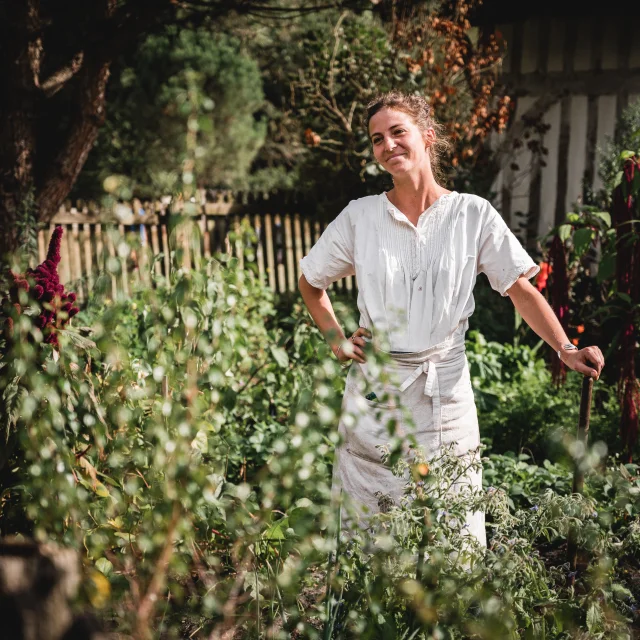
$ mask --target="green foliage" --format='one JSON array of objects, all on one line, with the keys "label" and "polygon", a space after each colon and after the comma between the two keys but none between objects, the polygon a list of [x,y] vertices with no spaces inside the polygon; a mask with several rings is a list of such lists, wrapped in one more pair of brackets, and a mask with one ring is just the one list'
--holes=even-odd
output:
[{"label": "green foliage", "polygon": [[[467,345],[467,355],[479,418],[481,436],[490,443],[493,451],[497,453],[528,451],[537,460],[548,458],[554,460],[565,459],[565,436],[574,434],[578,424],[582,375],[569,371],[566,384],[559,387],[553,385],[546,363],[541,354],[542,340],[535,347],[489,342],[479,332],[469,331]],[[591,432],[594,437],[605,442],[611,451],[620,451],[619,430],[619,411],[615,387],[600,380],[594,389],[594,401],[591,416]]]},{"label": "green foliage", "polygon": [[483,479],[485,483],[504,490],[509,497],[509,505],[514,508],[517,504],[520,508],[531,507],[538,499],[540,495],[551,489],[556,493],[563,496],[571,493],[571,474],[569,469],[565,466],[553,463],[545,459],[541,466],[530,463],[531,456],[524,453],[516,455],[512,453],[502,454],[491,453],[483,466]]},{"label": "green foliage", "polygon": [[[404,501],[373,518],[371,530],[336,536],[340,516],[330,499],[331,468],[345,375],[297,299],[277,305],[270,290],[258,280],[250,253],[245,268],[221,256],[190,272],[175,267],[170,282],[158,277],[152,287],[135,290],[130,300],[112,302],[96,297],[76,319],[77,327],[60,333],[60,350],[44,344],[25,313],[1,346],[0,388],[11,415],[12,454],[0,464],[0,523],[3,533],[21,532],[66,543],[82,552],[85,596],[115,630],[140,637],[205,638],[226,633],[249,638],[367,638],[562,637],[584,633],[591,637],[625,637],[639,593],[632,578],[638,574],[640,482],[635,466],[618,467],[605,460],[603,444],[582,451],[567,437],[568,448],[588,473],[585,497],[569,495],[570,468],[546,460],[540,468],[524,455],[498,455],[498,445],[521,438],[521,425],[507,415],[524,409],[527,385],[538,390],[529,397],[529,419],[536,419],[549,381],[535,348],[484,342],[480,334],[469,334],[468,355],[480,410],[482,434],[494,427],[494,449],[484,463],[485,490],[447,492],[448,486],[472,463],[446,453],[427,461],[419,450],[398,459],[392,442],[380,453],[407,482]],[[586,552],[590,568],[579,572],[575,589],[569,585],[563,545],[571,530]],[[490,547],[481,550],[464,533],[464,513],[478,508],[486,511]],[[350,332],[358,325],[351,305],[335,307]],[[540,429],[554,426],[534,421],[522,443],[530,448]],[[575,416],[558,402],[554,421]],[[592,437],[602,437],[594,414]]]},{"label": "green foliage", "polygon": [[119,197],[130,198],[132,194],[144,197],[155,197],[174,192],[179,184],[179,169],[187,153],[185,133],[192,108],[189,97],[194,81],[202,108],[195,123],[189,122],[189,131],[196,125],[195,173],[206,186],[235,187],[243,183],[254,157],[264,140],[266,129],[264,121],[256,117],[265,102],[258,65],[245,53],[243,44],[236,37],[203,29],[179,29],[171,26],[163,34],[147,36],[132,61],[123,61],[109,86],[107,120],[75,192],[92,197],[99,193],[104,179],[115,174],[123,177]]},{"label": "green foliage", "polygon": [[[223,32],[210,30],[210,25],[190,28],[171,27],[142,41],[135,54],[114,66],[107,94],[107,120],[73,194],[94,199],[106,177],[120,176],[120,197],[131,198],[131,194],[157,197],[174,191],[184,151],[186,73],[197,73],[199,88],[209,105],[198,121],[199,152],[196,174],[205,186],[264,191],[278,188],[302,192],[311,200],[326,200],[326,210],[335,213],[338,204],[367,192],[377,192],[390,186],[390,177],[376,164],[362,120],[367,102],[378,92],[394,89],[421,93],[433,98],[433,106],[454,138],[456,165],[446,169],[447,179],[459,189],[487,194],[493,169],[488,150],[479,144],[486,131],[505,124],[508,108],[493,118],[498,89],[493,71],[500,45],[485,52],[475,30],[465,25],[455,39],[431,26],[430,19],[447,13],[440,3],[422,3],[406,27],[425,31],[406,42],[386,9],[365,4],[290,15],[290,19],[276,23],[249,15],[225,22]],[[436,53],[423,58],[423,68],[416,72],[410,61],[428,50]],[[468,73],[458,69],[454,48],[468,63]]]},{"label": "green foliage", "polygon": [[[379,19],[369,11],[358,15],[349,11],[328,10],[290,21],[285,29],[275,31],[269,27],[251,24],[244,28],[253,35],[252,49],[261,66],[267,99],[274,107],[271,114],[269,135],[255,162],[249,185],[262,184],[267,176],[277,177],[278,181],[271,186],[284,187],[290,185],[293,175],[295,188],[308,196],[326,201],[327,210],[335,209],[339,203],[369,189],[376,189],[390,180],[376,175],[380,173],[372,161],[371,143],[361,121],[365,101],[376,92],[402,86],[408,75],[393,52],[390,36]],[[326,189],[328,182],[333,186],[329,194]]]},{"label": "green foliage", "polygon": [[630,150],[634,150],[640,156],[640,101],[636,101],[630,103],[621,114],[619,120],[616,124],[616,130],[614,136],[608,139],[603,149],[599,149],[601,159],[599,169],[599,173],[604,183],[603,188],[598,196],[601,206],[606,207],[610,206],[612,192],[621,181],[621,157]]},{"label": "green foliage", "polygon": [[[476,121],[469,135],[454,142],[454,155],[471,142],[479,126],[474,100],[481,91],[467,82],[484,74],[475,69],[469,73],[453,73],[451,78],[439,51],[442,44],[456,45],[450,35],[445,35],[428,26],[430,18],[447,13],[439,3],[423,3],[405,26],[409,32],[416,26],[424,29],[417,52],[404,47],[403,28],[382,11],[329,10],[292,21],[283,29],[276,30],[251,22],[240,27],[246,35],[251,36],[252,50],[262,69],[266,97],[271,105],[268,136],[255,161],[248,185],[266,185],[268,178],[274,180],[273,187],[289,187],[293,183],[300,192],[323,201],[326,210],[334,212],[340,203],[362,193],[377,193],[392,186],[390,176],[376,163],[364,123],[366,105],[377,93],[396,89],[410,93],[420,92],[430,99],[450,133],[469,121]],[[485,193],[488,187],[486,170],[491,164],[486,154],[469,153],[457,167],[445,167],[445,179],[460,189]],[[477,44],[469,32],[464,57],[473,59]],[[421,58],[424,53],[423,66],[418,72],[411,66],[411,57]],[[492,110],[494,90],[491,86],[484,113]],[[448,95],[448,104],[433,97],[442,94]],[[430,62],[425,62],[432,48],[437,54]],[[331,194],[324,186],[332,184]]]}]

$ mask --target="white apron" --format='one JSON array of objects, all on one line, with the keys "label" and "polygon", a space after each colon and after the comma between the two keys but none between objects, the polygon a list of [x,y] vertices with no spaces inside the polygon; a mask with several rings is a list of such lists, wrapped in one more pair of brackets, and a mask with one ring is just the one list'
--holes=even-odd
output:
[{"label": "white apron", "polygon": [[[337,497],[342,492],[346,493],[359,514],[358,526],[365,527],[367,514],[378,512],[383,504],[399,504],[407,479],[394,476],[389,468],[381,462],[381,453],[375,446],[387,444],[391,438],[388,428],[390,421],[399,435],[406,435],[411,429],[426,458],[430,459],[444,447],[455,442],[454,453],[462,457],[480,444],[477,414],[465,351],[465,322],[444,341],[423,351],[409,353],[389,352],[391,360],[385,368],[392,386],[386,386],[373,378],[366,364],[353,363],[348,373],[339,427],[342,443],[336,450],[332,482],[332,494]],[[486,546],[485,518],[483,512],[474,512],[467,515],[467,532],[476,537],[481,545]],[[394,386],[401,405],[366,399],[365,395],[373,390],[380,400]],[[478,488],[482,487],[482,473],[470,470],[462,482]],[[412,418],[413,426],[403,417],[403,408]],[[350,526],[345,520],[342,528]]]}]

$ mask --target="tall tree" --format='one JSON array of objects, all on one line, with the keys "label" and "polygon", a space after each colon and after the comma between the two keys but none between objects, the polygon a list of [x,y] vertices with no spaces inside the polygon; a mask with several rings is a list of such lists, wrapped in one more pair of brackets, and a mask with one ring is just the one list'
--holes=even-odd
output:
[{"label": "tall tree", "polygon": [[264,141],[266,125],[264,115],[259,116],[264,100],[260,71],[255,60],[247,55],[239,39],[226,33],[212,33],[207,29],[189,29],[170,26],[161,33],[148,36],[130,59],[115,62],[107,93],[108,113],[95,146],[72,192],[72,196],[94,198],[101,192],[105,178],[118,175],[123,194],[152,198],[175,192],[178,187],[179,169],[185,159],[188,121],[192,114],[187,99],[190,91],[197,90],[201,107],[197,120],[195,159],[195,179],[202,186],[240,187],[256,153]]},{"label": "tall tree", "polygon": [[284,17],[342,3],[354,5],[367,0],[321,0],[288,2],[284,0],[93,0],[89,3],[78,0],[0,0],[0,208],[0,257],[16,247],[19,241],[18,224],[24,213],[24,202],[32,202],[36,220],[46,221],[54,215],[76,180],[96,139],[106,115],[105,90],[113,60],[128,48],[137,45],[143,36],[171,24],[204,24],[214,26],[223,18],[233,13]]},{"label": "tall tree", "polygon": [[487,30],[483,33],[471,25],[467,15],[477,0],[456,0],[450,3],[394,1],[376,3],[369,12],[333,11],[315,15],[308,20],[292,22],[286,29],[272,34],[259,33],[254,42],[260,47],[266,95],[280,110],[279,117],[271,118],[269,135],[254,164],[255,174],[261,178],[264,171],[275,177],[277,167],[286,169],[281,173],[288,182],[295,173],[296,186],[305,193],[325,202],[327,211],[335,212],[341,203],[364,192],[378,192],[389,183],[388,174],[382,172],[375,161],[363,122],[366,104],[379,92],[398,89],[408,92],[419,92],[427,97],[452,143],[450,152],[443,160],[444,179],[454,188],[486,194],[495,173],[491,152],[484,143],[491,131],[504,131],[511,113],[511,100],[498,79],[504,44],[495,34]]}]

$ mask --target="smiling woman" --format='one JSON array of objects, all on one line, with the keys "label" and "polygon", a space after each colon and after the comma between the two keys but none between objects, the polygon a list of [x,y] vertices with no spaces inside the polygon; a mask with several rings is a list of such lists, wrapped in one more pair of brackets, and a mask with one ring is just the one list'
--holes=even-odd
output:
[{"label": "smiling woman", "polygon": [[[540,270],[490,203],[482,197],[448,190],[439,184],[437,172],[441,154],[447,145],[430,113],[428,102],[420,96],[389,93],[369,104],[366,122],[376,161],[393,176],[394,187],[388,192],[351,201],[326,230],[307,256],[301,260],[300,290],[310,313],[342,362],[355,361],[348,374],[343,409],[356,417],[343,415],[338,428],[343,440],[336,453],[333,480],[335,494],[346,493],[360,512],[358,524],[368,526],[365,513],[378,512],[381,495],[385,505],[400,503],[407,478],[398,478],[378,459],[378,447],[390,440],[389,422],[394,435],[404,438],[412,434],[429,460],[448,448],[471,462],[477,457],[480,440],[477,416],[465,352],[465,335],[474,306],[473,289],[478,273],[485,273],[493,289],[512,300],[530,326],[556,350],[569,341],[543,296],[527,281]],[[346,342],[325,290],[335,279],[356,274],[361,327]],[[574,354],[559,352],[568,367],[598,374],[603,365],[602,353],[584,351],[582,358],[590,357],[597,369],[582,364]],[[468,513],[467,530],[479,545],[486,544],[483,512]],[[394,396],[401,407],[355,412],[353,407],[367,407],[367,390],[379,398]],[[390,361],[381,374],[366,360],[364,349],[369,336],[376,351],[384,352]],[[480,490],[482,473],[470,467],[467,476],[460,481]]]},{"label": "smiling woman", "polygon": [[[364,125],[368,128],[376,160],[388,171],[386,164],[397,157],[409,157],[409,146],[417,142],[417,151],[424,150],[423,137],[427,137],[429,144],[426,149],[432,174],[437,182],[442,182],[441,159],[450,149],[451,145],[444,133],[444,127],[436,121],[431,112],[431,108],[424,98],[417,96],[406,96],[392,91],[382,96],[369,105]],[[380,117],[376,118],[375,127],[371,127],[371,119],[380,112]],[[397,109],[400,104],[407,105],[407,110]],[[386,152],[387,148],[391,149],[391,153]]]}]

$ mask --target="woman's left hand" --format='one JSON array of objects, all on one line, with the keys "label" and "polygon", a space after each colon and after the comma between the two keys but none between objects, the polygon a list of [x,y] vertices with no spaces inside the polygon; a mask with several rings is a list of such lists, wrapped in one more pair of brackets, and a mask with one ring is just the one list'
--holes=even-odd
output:
[{"label": "woman's left hand", "polygon": [[605,363],[602,352],[598,346],[591,346],[579,350],[563,351],[561,349],[562,360],[569,368],[587,376],[593,377],[598,380]]}]

